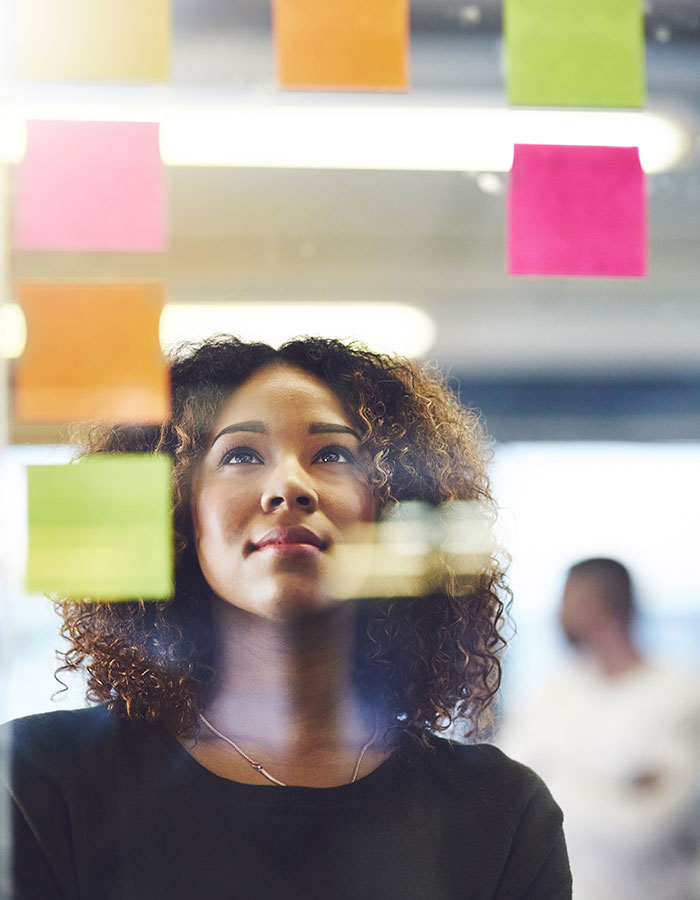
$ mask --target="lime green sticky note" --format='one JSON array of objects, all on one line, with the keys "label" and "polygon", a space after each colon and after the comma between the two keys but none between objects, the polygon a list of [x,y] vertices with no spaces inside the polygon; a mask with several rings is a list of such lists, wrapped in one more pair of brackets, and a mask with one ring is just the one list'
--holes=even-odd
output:
[{"label": "lime green sticky note", "polygon": [[165,455],[126,454],[99,454],[68,465],[29,466],[27,470],[29,542],[26,585],[29,592],[48,592],[72,598],[110,599],[157,599],[170,597],[173,590],[173,550],[171,502],[171,460]]},{"label": "lime green sticky note", "polygon": [[510,103],[517,105],[550,106],[639,107],[645,103],[644,40],[642,0],[504,0],[504,31],[506,50],[507,87]]}]

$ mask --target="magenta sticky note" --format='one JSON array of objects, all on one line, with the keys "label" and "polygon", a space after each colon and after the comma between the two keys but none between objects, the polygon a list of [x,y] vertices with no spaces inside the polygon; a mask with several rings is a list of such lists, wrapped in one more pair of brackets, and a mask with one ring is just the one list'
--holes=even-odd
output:
[{"label": "magenta sticky note", "polygon": [[644,276],[647,270],[647,219],[645,177],[641,167],[637,148],[516,144],[510,180],[508,210],[508,271],[513,274],[615,276]]},{"label": "magenta sticky note", "polygon": [[16,247],[23,250],[157,252],[166,249],[166,213],[165,176],[159,149],[159,127],[157,123],[62,121],[28,121],[27,126],[27,150],[16,172],[14,231]]}]

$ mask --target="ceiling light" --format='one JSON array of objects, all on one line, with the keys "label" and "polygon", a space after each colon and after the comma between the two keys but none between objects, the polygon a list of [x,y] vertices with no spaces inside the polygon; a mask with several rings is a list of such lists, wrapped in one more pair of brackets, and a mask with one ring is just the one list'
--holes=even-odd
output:
[{"label": "ceiling light", "polygon": [[165,350],[182,341],[197,341],[218,333],[233,334],[247,341],[260,341],[276,346],[291,338],[301,335],[308,335],[359,341],[378,352],[388,352],[410,357],[420,357],[430,349],[436,337],[435,323],[427,313],[415,307],[394,303],[353,303],[349,302],[327,303],[260,303],[166,304],[160,320],[160,343]]},{"label": "ceiling light", "polygon": [[26,321],[21,307],[17,304],[6,303],[0,305],[0,357],[11,359],[19,358],[23,353],[26,341]]},{"label": "ceiling light", "polygon": [[297,168],[505,172],[511,170],[514,143],[527,143],[639,147],[642,165],[646,172],[658,172],[678,166],[692,153],[693,143],[687,128],[674,118],[650,111],[575,109],[516,109],[500,107],[385,102],[384,98],[372,106],[340,100],[331,104],[306,95],[300,100],[283,96],[276,100],[251,101],[217,105],[203,103],[158,105],[145,103],[68,101],[56,98],[50,102],[28,101],[6,111],[0,124],[0,154],[5,161],[18,162],[24,151],[24,120],[29,118],[76,120],[159,121],[161,153],[165,164],[176,166],[235,166]]},{"label": "ceiling light", "polygon": [[647,172],[661,171],[678,165],[690,150],[690,140],[684,129],[664,116],[648,112],[579,110],[547,110],[456,107],[374,106],[299,106],[225,107],[213,113],[205,111],[169,117],[161,123],[161,152],[165,163],[173,165],[252,166],[305,168],[472,171],[507,172],[512,167],[514,143],[527,143],[639,147],[642,164]]}]

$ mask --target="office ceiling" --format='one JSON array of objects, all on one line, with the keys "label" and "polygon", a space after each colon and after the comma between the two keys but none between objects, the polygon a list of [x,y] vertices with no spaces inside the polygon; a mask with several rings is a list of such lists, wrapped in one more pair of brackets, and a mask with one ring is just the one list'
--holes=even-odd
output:
[{"label": "office ceiling", "polygon": [[[677,116],[692,135],[692,149],[680,169],[648,177],[651,270],[644,279],[517,278],[506,275],[504,261],[507,176],[458,173],[207,168],[169,169],[171,245],[163,257],[13,253],[9,265],[13,277],[112,277],[163,277],[173,301],[252,300],[389,300],[409,302],[429,311],[437,323],[437,339],[430,355],[463,380],[650,379],[700,380],[700,10],[697,0],[646,2],[648,107]],[[277,93],[269,5],[261,0],[174,0],[173,72],[170,86],[143,89],[156,97],[209,101],[272,96]],[[480,0],[465,4],[450,0],[417,0],[411,4],[411,90],[404,103],[505,103],[499,0]],[[369,95],[366,102],[382,103],[386,99]]]}]

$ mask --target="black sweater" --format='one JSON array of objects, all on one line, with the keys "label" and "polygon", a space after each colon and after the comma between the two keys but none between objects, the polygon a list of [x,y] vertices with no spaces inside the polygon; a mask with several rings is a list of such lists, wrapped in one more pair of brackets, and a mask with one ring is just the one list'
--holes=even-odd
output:
[{"label": "black sweater", "polygon": [[98,708],[55,712],[17,720],[0,729],[2,746],[10,751],[10,811],[13,822],[13,885],[1,895],[23,900],[272,900],[458,900],[567,900],[572,893],[560,812],[540,778],[490,745],[462,746],[435,738],[433,752],[402,748],[371,773],[353,784],[329,788],[250,786],[223,779],[198,764],[169,733],[155,727],[136,728]]}]

